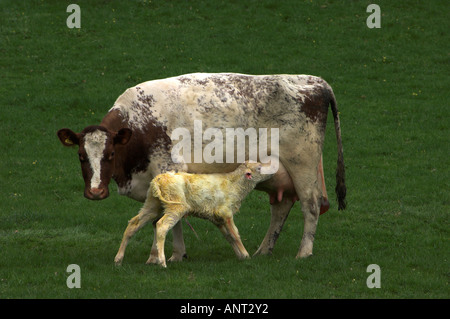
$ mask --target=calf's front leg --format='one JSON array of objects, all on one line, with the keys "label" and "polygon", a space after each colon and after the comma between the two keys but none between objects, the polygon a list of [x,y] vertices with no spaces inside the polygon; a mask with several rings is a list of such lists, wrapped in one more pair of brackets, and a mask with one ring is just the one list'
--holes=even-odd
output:
[{"label": "calf's front leg", "polygon": [[230,243],[238,258],[241,259],[249,258],[249,255],[242,242],[237,228],[234,223],[232,216],[231,218],[226,218],[224,224],[218,225],[218,226],[220,230],[224,236]]}]

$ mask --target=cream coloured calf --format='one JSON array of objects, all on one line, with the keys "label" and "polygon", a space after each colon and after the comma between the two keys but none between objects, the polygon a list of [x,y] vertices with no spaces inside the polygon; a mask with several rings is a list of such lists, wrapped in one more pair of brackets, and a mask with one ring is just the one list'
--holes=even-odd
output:
[{"label": "cream coloured calf", "polygon": [[130,220],[118,252],[115,258],[115,264],[121,264],[129,239],[148,222],[158,220],[154,225],[155,235],[151,253],[147,263],[154,263],[166,267],[166,261],[164,251],[164,245],[167,232],[184,216],[194,216],[209,220],[215,224],[232,246],[238,258],[248,258],[249,255],[241,241],[238,230],[234,223],[233,218],[234,213],[238,211],[244,198],[254,189],[257,183],[271,178],[273,174],[261,174],[262,164],[245,162],[235,170],[229,173],[203,174],[175,173],[171,172],[160,174],[151,181],[147,198],[139,214]]}]

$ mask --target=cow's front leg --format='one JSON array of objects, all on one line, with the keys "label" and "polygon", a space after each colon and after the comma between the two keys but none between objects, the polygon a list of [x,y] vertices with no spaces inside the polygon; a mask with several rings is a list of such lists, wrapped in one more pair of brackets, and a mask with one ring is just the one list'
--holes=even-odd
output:
[{"label": "cow's front leg", "polygon": [[182,223],[180,220],[173,228],[172,230],[173,236],[173,249],[172,256],[167,260],[170,262],[176,262],[181,261],[184,259],[182,258],[187,258],[186,250],[184,240],[183,238]]},{"label": "cow's front leg", "polygon": [[263,240],[258,249],[254,254],[254,256],[259,254],[263,255],[267,255],[272,253],[273,248],[277,240],[285,222],[293,205],[293,201],[286,196],[282,200],[281,202],[277,202],[271,205],[271,220],[269,228]]}]

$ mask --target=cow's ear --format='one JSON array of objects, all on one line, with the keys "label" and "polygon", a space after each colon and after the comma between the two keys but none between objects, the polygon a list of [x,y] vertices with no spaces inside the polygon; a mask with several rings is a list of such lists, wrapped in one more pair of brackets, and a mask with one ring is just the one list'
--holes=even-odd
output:
[{"label": "cow's ear", "polygon": [[119,144],[124,145],[128,143],[132,135],[132,130],[127,128],[123,128],[119,130],[114,137],[114,144]]},{"label": "cow's ear", "polygon": [[80,134],[78,134],[69,129],[65,128],[64,129],[60,129],[57,133],[59,139],[64,146],[69,146],[78,145],[80,140]]}]

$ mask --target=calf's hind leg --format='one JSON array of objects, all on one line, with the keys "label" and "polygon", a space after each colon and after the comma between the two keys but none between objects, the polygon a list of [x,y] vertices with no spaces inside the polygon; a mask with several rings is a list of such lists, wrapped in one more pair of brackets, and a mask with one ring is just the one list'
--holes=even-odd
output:
[{"label": "calf's hind leg", "polygon": [[118,251],[116,255],[114,260],[116,265],[120,265],[124,257],[125,250],[131,237],[139,230],[144,226],[150,221],[154,221],[160,216],[161,212],[161,206],[159,200],[153,197],[149,196],[138,214],[130,220],[126,229],[124,233],[123,238]]},{"label": "calf's hind leg", "polygon": [[160,265],[165,268],[167,267],[166,262],[164,250],[165,241],[166,237],[168,231],[174,227],[181,219],[187,211],[185,207],[181,205],[167,205],[164,211],[164,215],[160,218],[156,224],[156,231],[155,235],[156,243],[156,249],[158,258],[155,260],[154,256],[155,251],[153,249],[150,256],[147,262],[147,264],[155,263]]}]

